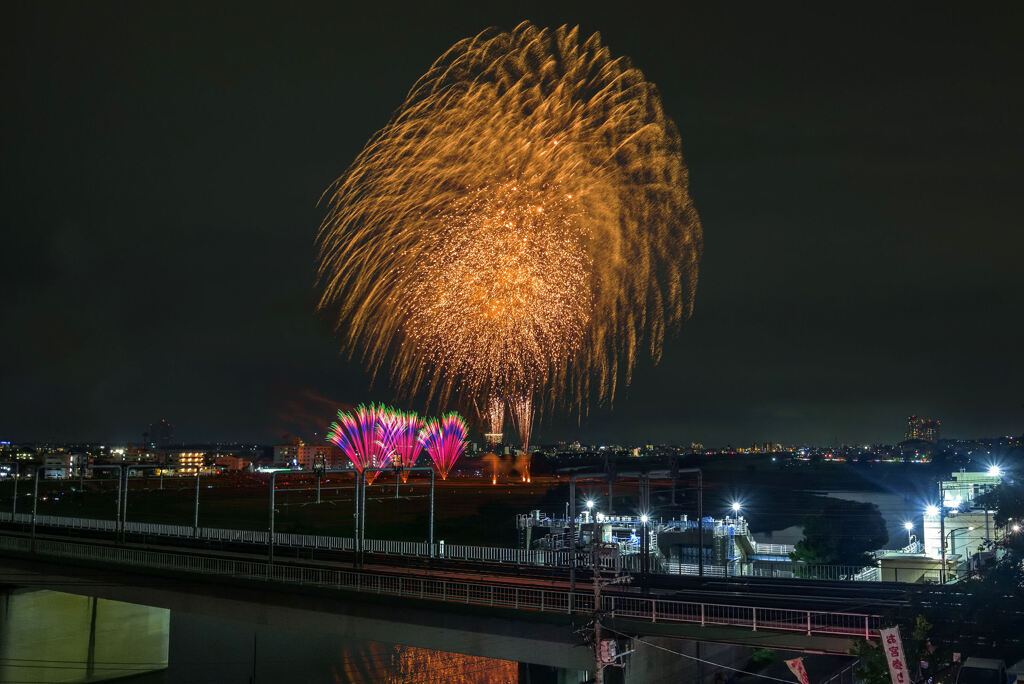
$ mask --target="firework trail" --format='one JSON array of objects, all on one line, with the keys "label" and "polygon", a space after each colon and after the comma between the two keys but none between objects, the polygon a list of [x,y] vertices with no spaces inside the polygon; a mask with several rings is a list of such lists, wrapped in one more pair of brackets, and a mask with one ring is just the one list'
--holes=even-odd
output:
[{"label": "firework trail", "polygon": [[517,461],[517,469],[520,473],[523,481],[527,482],[531,481],[530,470],[530,462],[531,458],[529,449],[533,426],[534,416],[534,410],[532,398],[528,395],[523,395],[510,403],[510,411],[519,436],[523,451],[523,458]]},{"label": "firework trail", "polygon": [[403,468],[402,475],[402,481],[407,482],[409,473],[406,469],[414,466],[422,448],[418,440],[419,431],[423,426],[423,422],[415,412],[407,412],[400,410],[389,410],[387,416],[378,425],[378,439],[383,449],[390,456],[393,466]]},{"label": "firework trail", "polygon": [[[386,467],[391,462],[388,453],[382,446],[378,435],[380,426],[387,421],[390,414],[389,410],[382,405],[370,404],[369,406],[359,405],[353,413],[338,411],[338,422],[331,424],[327,440],[339,447],[361,474],[366,468],[377,467]],[[367,485],[373,483],[380,471],[372,471],[366,474]]]},{"label": "firework trail", "polygon": [[419,435],[419,442],[433,461],[441,477],[445,480],[454,464],[464,452],[468,430],[466,423],[458,414],[453,412],[442,416],[439,420],[427,419]]},{"label": "firework trail", "polygon": [[583,412],[592,401],[611,402],[619,382],[629,383],[638,352],[645,349],[658,361],[665,333],[691,313],[703,233],[692,204],[677,129],[664,112],[656,88],[626,58],[613,58],[597,34],[581,39],[577,28],[541,29],[525,22],[511,32],[489,30],[453,45],[415,85],[389,123],[372,138],[346,173],[324,193],[329,207],[317,239],[322,308],[334,314],[350,354],[358,349],[373,374],[387,361],[395,388],[406,396],[422,391],[428,402],[458,398],[465,406],[487,398],[531,396],[541,408],[563,403]]}]

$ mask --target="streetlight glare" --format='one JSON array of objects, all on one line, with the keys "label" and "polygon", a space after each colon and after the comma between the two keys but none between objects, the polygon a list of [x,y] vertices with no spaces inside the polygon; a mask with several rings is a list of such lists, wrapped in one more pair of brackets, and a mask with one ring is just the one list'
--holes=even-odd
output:
[{"label": "streetlight glare", "polygon": [[1002,475],[1002,469],[998,466],[994,465],[989,467],[988,472],[988,476],[999,477]]},{"label": "streetlight glare", "polygon": [[935,516],[939,514],[939,508],[935,505],[929,505],[926,509],[926,515],[931,516]]},{"label": "streetlight glare", "polygon": [[732,502],[731,507],[734,512],[738,512],[741,508],[741,503],[739,502]]},{"label": "streetlight glare", "polygon": [[586,501],[586,505],[588,509],[592,509],[594,506],[594,502],[591,498]]},{"label": "streetlight glare", "polygon": [[648,522],[649,518],[650,517],[646,514],[642,514],[640,517],[641,522],[645,524]]},{"label": "streetlight glare", "polygon": [[913,523],[908,521],[904,523],[904,526],[905,530],[910,531],[913,529]]}]

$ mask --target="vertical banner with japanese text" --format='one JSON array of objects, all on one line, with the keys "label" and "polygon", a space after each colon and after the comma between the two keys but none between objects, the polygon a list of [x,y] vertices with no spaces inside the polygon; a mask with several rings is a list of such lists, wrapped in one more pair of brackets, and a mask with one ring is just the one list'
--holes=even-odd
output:
[{"label": "vertical banner with japanese text", "polygon": [[881,638],[881,646],[885,653],[891,679],[894,684],[906,684],[911,681],[906,662],[898,626],[880,630]]},{"label": "vertical banner with japanese text", "polygon": [[809,679],[808,674],[804,666],[802,657],[801,657],[789,660],[786,660],[785,663],[801,684],[809,684]]}]

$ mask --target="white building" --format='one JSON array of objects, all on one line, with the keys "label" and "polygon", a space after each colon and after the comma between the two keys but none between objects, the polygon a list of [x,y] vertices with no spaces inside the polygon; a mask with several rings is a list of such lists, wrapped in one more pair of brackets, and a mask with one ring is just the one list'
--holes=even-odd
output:
[{"label": "white building", "polygon": [[1001,468],[993,467],[987,472],[967,472],[963,470],[952,473],[953,480],[942,481],[941,485],[943,493],[943,503],[948,508],[957,508],[963,506],[971,507],[974,499],[1000,483],[1002,478]]}]

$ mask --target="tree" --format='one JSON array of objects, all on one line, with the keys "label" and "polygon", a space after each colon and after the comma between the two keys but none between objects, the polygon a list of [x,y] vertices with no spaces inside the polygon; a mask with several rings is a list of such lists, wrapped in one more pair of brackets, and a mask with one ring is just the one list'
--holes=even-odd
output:
[{"label": "tree", "polygon": [[889,539],[884,521],[876,505],[840,499],[828,500],[819,514],[807,516],[804,522],[804,537],[797,545],[791,556],[792,560],[816,563],[862,566],[872,563],[872,559],[868,553],[884,546]]},{"label": "tree", "polygon": [[863,684],[892,684],[884,651],[879,645],[863,639],[858,639],[851,649],[851,654],[860,659],[854,671],[859,681]]}]

